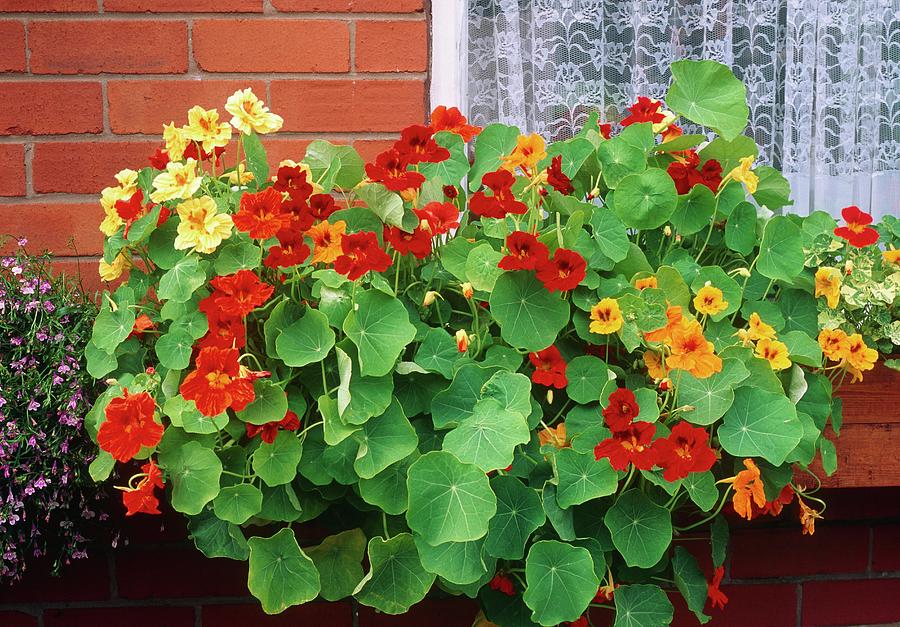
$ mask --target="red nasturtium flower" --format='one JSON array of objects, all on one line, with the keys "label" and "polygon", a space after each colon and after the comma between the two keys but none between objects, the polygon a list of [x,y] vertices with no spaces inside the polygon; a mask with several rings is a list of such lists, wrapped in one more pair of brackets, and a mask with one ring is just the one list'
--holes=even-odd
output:
[{"label": "red nasturtium flower", "polygon": [[430,254],[432,249],[431,234],[421,227],[417,227],[410,233],[403,230],[397,227],[392,227],[384,226],[383,239],[387,242],[397,251],[402,255],[412,254],[419,259],[423,259]]},{"label": "red nasturtium flower", "polygon": [[528,209],[526,204],[517,200],[511,190],[516,177],[510,172],[502,168],[496,171],[487,173],[482,177],[482,184],[493,192],[493,196],[488,196],[482,191],[475,192],[470,200],[469,209],[476,215],[493,218],[504,218],[507,214],[521,215],[526,213]]},{"label": "red nasturtium flower", "polygon": [[165,149],[160,148],[156,148],[154,153],[148,159],[152,168],[159,170],[165,170],[170,160],[168,153]]},{"label": "red nasturtium flower", "polygon": [[598,120],[598,131],[604,139],[611,139],[612,123],[603,123]]},{"label": "red nasturtium flower", "polygon": [[856,206],[851,205],[842,209],[841,214],[848,226],[834,228],[834,234],[839,237],[847,241],[851,245],[858,248],[865,247],[874,244],[878,241],[879,235],[878,231],[868,226],[873,220],[873,216],[862,211]]},{"label": "red nasturtium flower", "polygon": [[594,450],[595,459],[608,458],[612,467],[617,470],[624,470],[632,463],[637,470],[651,470],[655,464],[657,459],[656,452],[652,446],[653,437],[656,430],[656,424],[638,421],[633,423],[624,430],[613,432],[612,437],[604,440],[597,445]]},{"label": "red nasturtium flower", "polygon": [[271,187],[257,193],[245,193],[241,198],[238,212],[232,217],[236,229],[248,233],[251,238],[258,239],[266,239],[274,236],[291,220],[282,207],[282,193]]},{"label": "red nasturtium flower", "polygon": [[[241,318],[224,316],[220,316],[218,310],[209,298],[200,302],[200,310],[207,314],[208,324],[208,332],[196,344],[197,350],[209,347],[230,348],[243,348],[246,344],[246,330]],[[203,307],[206,301],[206,308]]]},{"label": "red nasturtium flower", "polygon": [[392,264],[392,259],[379,245],[376,234],[372,232],[360,232],[343,236],[341,243],[342,254],[334,260],[334,271],[347,276],[349,280],[354,281],[370,271],[383,272]]},{"label": "red nasturtium flower", "polygon": [[523,231],[516,231],[507,236],[506,245],[509,253],[499,261],[498,267],[505,270],[535,270],[548,262],[549,258],[549,251],[546,245],[540,242],[534,234]]},{"label": "red nasturtium flower", "polygon": [[152,397],[144,391],[131,395],[125,387],[122,396],[111,399],[104,411],[106,419],[100,426],[97,436],[98,446],[120,462],[130,461],[143,447],[155,447],[163,436],[164,427],[154,420],[155,403]]},{"label": "red nasturtium flower", "polygon": [[185,399],[194,401],[200,413],[206,416],[217,416],[229,408],[239,411],[243,410],[255,397],[252,381],[250,377],[241,377],[237,349],[209,347],[201,350],[196,360],[196,369],[188,374],[180,385],[179,391]]},{"label": "red nasturtium flower", "polygon": [[780,515],[784,507],[792,502],[794,495],[794,490],[790,483],[788,483],[774,500],[766,502],[762,509],[761,513],[776,516]]},{"label": "red nasturtium flower", "polygon": [[115,208],[118,215],[125,223],[124,237],[127,237],[131,225],[137,220],[147,213],[147,208],[143,205],[144,198],[142,189],[138,188],[128,200],[119,200],[115,202]]},{"label": "red nasturtium flower", "polygon": [[128,337],[134,337],[141,338],[144,332],[154,328],[154,324],[151,318],[146,314],[142,313],[136,317],[132,330]]},{"label": "red nasturtium flower", "polygon": [[234,274],[214,277],[210,282],[215,291],[209,297],[220,310],[222,315],[238,317],[244,317],[256,308],[265,303],[274,291],[274,287],[260,280],[255,273],[250,270],[243,269]]},{"label": "red nasturtium flower", "polygon": [[585,277],[587,265],[583,257],[578,253],[569,249],[557,248],[552,259],[537,268],[536,276],[549,292],[560,291],[564,292],[575,289]]},{"label": "red nasturtium flower", "polygon": [[563,194],[571,194],[574,190],[571,180],[567,175],[563,173],[561,165],[562,155],[557,155],[551,159],[551,164],[547,169],[547,182],[557,191]]},{"label": "red nasturtium flower", "polygon": [[431,127],[434,132],[447,131],[460,135],[464,142],[468,142],[476,136],[482,131],[481,127],[470,125],[457,107],[446,108],[443,104],[435,108],[431,115]]},{"label": "red nasturtium flower", "polygon": [[639,96],[637,102],[628,108],[630,115],[623,119],[621,123],[623,127],[638,123],[650,122],[655,124],[661,122],[665,119],[665,115],[661,111],[662,102],[643,96]]},{"label": "red nasturtium flower", "polygon": [[424,230],[428,231],[434,236],[449,233],[451,229],[459,227],[459,211],[453,203],[445,202],[430,202],[420,209],[413,209],[420,222],[420,227]]},{"label": "red nasturtium flower", "polygon": [[161,471],[151,458],[147,463],[142,466],[141,470],[144,475],[134,489],[123,489],[122,499],[126,509],[126,516],[131,516],[138,513],[155,514],[161,514],[158,508],[159,502],[154,492],[156,488],[162,488],[164,484]]},{"label": "red nasturtium flower", "polygon": [[722,166],[718,161],[711,159],[707,161],[700,168],[700,158],[694,150],[685,151],[686,155],[683,159],[670,163],[667,168],[667,172],[674,182],[678,194],[686,194],[696,185],[704,185],[715,193],[722,182]]},{"label": "red nasturtium flower", "polygon": [[564,624],[570,627],[589,627],[589,623],[586,616],[583,615],[574,621],[565,623]]},{"label": "red nasturtium flower", "polygon": [[308,202],[311,215],[316,220],[327,220],[338,208],[333,197],[329,194],[320,193],[322,194],[315,194],[309,197]]},{"label": "red nasturtium flower", "polygon": [[283,229],[276,234],[279,244],[270,248],[267,256],[264,262],[264,266],[272,268],[285,267],[289,267],[301,264],[308,258],[311,253],[309,246],[304,242],[302,231],[291,229]]},{"label": "red nasturtium flower", "polygon": [[713,608],[723,609],[728,602],[728,598],[719,588],[724,575],[724,566],[720,565],[715,570],[712,582],[708,582],[708,598]]},{"label": "red nasturtium flower", "polygon": [[535,368],[531,376],[533,382],[540,385],[562,389],[566,387],[568,382],[566,375],[567,364],[556,346],[552,345],[540,351],[529,353],[529,359]]},{"label": "red nasturtium flower", "polygon": [[409,165],[414,165],[422,162],[435,163],[450,159],[449,150],[436,143],[433,138],[434,131],[431,127],[420,125],[411,125],[401,131],[401,138],[392,146]]},{"label": "red nasturtium flower", "polygon": [[260,425],[246,424],[246,431],[247,437],[252,439],[259,434],[263,442],[271,444],[275,439],[279,430],[296,431],[300,426],[300,420],[295,412],[288,410],[284,418],[278,421],[274,421]]},{"label": "red nasturtium flower", "polygon": [[703,472],[711,469],[717,459],[716,453],[708,446],[709,434],[701,427],[695,427],[686,422],[680,422],[672,428],[670,437],[658,440],[653,444],[657,452],[658,464],[664,469],[663,476],[666,481],[674,482],[684,478],[693,472]]},{"label": "red nasturtium flower", "polygon": [[516,592],[513,581],[508,577],[498,571],[489,583],[489,587],[494,590],[501,592],[508,596],[514,596]]},{"label": "red nasturtium flower", "polygon": [[407,167],[410,163],[404,155],[394,148],[392,148],[377,155],[374,164],[368,162],[364,167],[369,180],[383,184],[389,191],[400,192],[410,189],[418,190],[425,181],[425,176],[418,172],[412,171],[407,171]]},{"label": "red nasturtium flower", "polygon": [[609,395],[609,404],[602,411],[604,421],[612,432],[621,431],[628,428],[639,414],[639,407],[634,394],[629,388],[618,388]]},{"label": "red nasturtium flower", "polygon": [[208,152],[201,147],[199,149],[199,153],[197,142],[189,142],[183,152],[183,158],[186,159],[191,158],[200,161],[206,161],[215,156],[217,162],[226,149],[222,146],[214,147],[213,152]]}]

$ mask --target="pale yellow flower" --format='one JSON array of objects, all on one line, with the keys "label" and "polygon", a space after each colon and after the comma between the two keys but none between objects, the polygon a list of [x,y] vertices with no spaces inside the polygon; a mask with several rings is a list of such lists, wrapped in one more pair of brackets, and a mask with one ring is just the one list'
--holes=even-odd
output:
[{"label": "pale yellow flower", "polygon": [[751,169],[755,159],[753,156],[740,158],[740,165],[732,170],[726,178],[744,183],[748,192],[752,194],[756,193],[759,180],[759,178]]},{"label": "pale yellow flower", "polygon": [[282,127],[283,119],[279,116],[271,112],[249,87],[235,92],[227,101],[225,107],[226,111],[232,114],[231,125],[240,132],[249,135],[253,129],[259,134],[265,134],[278,131]]},{"label": "pale yellow flower", "polygon": [[[228,182],[233,185],[243,185],[248,183],[254,179],[253,173],[248,170],[245,164],[241,163],[237,169],[231,171],[226,175],[222,175],[227,177]],[[238,175],[240,172],[240,178]]]},{"label": "pale yellow flower", "polygon": [[101,279],[105,281],[113,281],[117,279],[127,270],[133,266],[131,259],[125,254],[120,252],[116,257],[111,264],[102,259],[99,261],[99,274]]},{"label": "pale yellow flower", "polygon": [[118,186],[104,188],[101,193],[100,203],[105,215],[100,225],[101,232],[107,236],[112,236],[124,223],[118,214],[115,207],[116,202],[120,200],[128,200],[137,190],[137,183],[138,173],[129,169],[125,169],[116,174],[115,178],[119,184]]},{"label": "pale yellow flower", "polygon": [[225,147],[230,142],[232,129],[227,123],[219,122],[219,115],[216,109],[206,110],[199,106],[194,106],[188,112],[188,125],[183,128],[186,138],[199,143],[205,152],[212,153],[216,147]]},{"label": "pale yellow flower", "polygon": [[167,125],[163,124],[163,139],[165,143],[166,151],[169,157],[170,161],[182,161],[185,149],[188,147],[189,141],[183,128],[176,127],[174,121]]},{"label": "pale yellow flower", "polygon": [[220,245],[223,240],[228,238],[231,234],[233,224],[231,216],[227,214],[219,214],[215,201],[210,197],[205,195],[198,198],[188,200],[178,205],[176,209],[180,219],[174,246],[177,250],[193,249],[200,253],[211,253]]},{"label": "pale yellow flower", "polygon": [[190,157],[184,164],[171,161],[166,165],[166,170],[155,177],[152,184],[155,191],[151,192],[150,199],[154,202],[159,203],[169,200],[190,198],[199,189],[202,182],[202,177],[197,175],[196,161]]}]

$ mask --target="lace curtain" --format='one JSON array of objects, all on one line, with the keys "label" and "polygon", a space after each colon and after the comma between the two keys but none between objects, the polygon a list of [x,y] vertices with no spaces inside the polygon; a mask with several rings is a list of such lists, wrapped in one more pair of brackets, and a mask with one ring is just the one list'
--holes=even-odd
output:
[{"label": "lace curtain", "polygon": [[760,161],[782,169],[792,183],[794,206],[789,210],[804,214],[817,208],[835,214],[845,205],[855,204],[877,216],[900,215],[900,0],[467,0],[467,104],[470,116],[480,125],[498,120],[552,140],[570,137],[596,109],[604,121],[617,121],[639,94],[663,98],[670,82],[669,63],[680,58],[714,59],[728,64],[747,85],[751,135],[760,147]]}]

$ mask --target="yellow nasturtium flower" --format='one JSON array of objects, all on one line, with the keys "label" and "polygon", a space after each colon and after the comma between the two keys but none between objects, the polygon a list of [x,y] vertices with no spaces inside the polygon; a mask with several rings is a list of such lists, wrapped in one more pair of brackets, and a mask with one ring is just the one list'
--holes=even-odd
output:
[{"label": "yellow nasturtium flower", "polygon": [[99,274],[101,279],[105,281],[112,281],[117,279],[127,270],[133,266],[132,260],[125,254],[120,252],[116,257],[111,264],[102,259],[99,261]]},{"label": "yellow nasturtium flower", "polygon": [[841,274],[838,269],[831,267],[820,267],[815,274],[815,297],[825,296],[829,308],[833,309],[837,307],[839,301],[841,284]]},{"label": "yellow nasturtium flower", "polygon": [[176,127],[174,121],[163,125],[163,139],[165,143],[165,148],[170,161],[182,161],[185,150],[190,142],[182,128]]},{"label": "yellow nasturtium flower", "polygon": [[847,355],[847,351],[849,346],[847,334],[841,329],[822,329],[818,336],[818,342],[825,356],[831,361],[837,362],[843,360]]},{"label": "yellow nasturtium flower", "polygon": [[171,161],[166,165],[166,170],[155,177],[152,184],[154,189],[150,196],[151,201],[158,203],[175,199],[189,199],[200,187],[203,178],[197,175],[196,160],[189,158],[184,164]]},{"label": "yellow nasturtium flower", "polygon": [[748,192],[752,194],[756,193],[759,180],[759,177],[751,170],[755,159],[753,156],[740,158],[740,165],[734,168],[726,177],[723,181],[723,185],[729,179],[744,183]]},{"label": "yellow nasturtium flower", "polygon": [[900,249],[896,249],[892,246],[890,249],[883,251],[882,255],[885,263],[888,264],[892,264],[900,266]]},{"label": "yellow nasturtium flower", "polygon": [[270,111],[258,97],[248,88],[236,92],[226,101],[225,110],[233,116],[229,123],[240,132],[250,135],[251,131],[255,131],[259,134],[266,134],[278,131],[283,126],[283,119]]},{"label": "yellow nasturtium flower", "polygon": [[180,222],[177,228],[177,236],[174,242],[174,247],[179,250],[193,249],[200,253],[211,253],[226,239],[231,235],[233,223],[230,215],[218,213],[217,205],[211,197],[204,195],[199,198],[187,200],[177,206],[176,210],[180,218]]},{"label": "yellow nasturtium flower", "polygon": [[123,169],[114,176],[120,185],[104,188],[101,193],[100,203],[105,215],[99,227],[102,233],[107,236],[111,236],[124,224],[115,207],[116,202],[120,200],[128,200],[137,190],[138,172],[128,169]]},{"label": "yellow nasturtium flower", "polygon": [[707,283],[707,284],[700,288],[693,300],[694,306],[697,312],[708,315],[714,315],[728,309],[728,302],[724,299],[722,290]]},{"label": "yellow nasturtium flower", "polygon": [[750,317],[748,330],[739,330],[738,334],[745,346],[751,342],[757,341],[765,339],[772,340],[776,339],[776,333],[773,327],[763,321],[757,312],[753,312]]},{"label": "yellow nasturtium flower", "polygon": [[183,130],[187,139],[199,143],[205,152],[212,153],[216,147],[225,147],[230,142],[232,129],[227,123],[219,122],[219,115],[217,109],[206,110],[199,106],[194,106],[188,112],[188,124]]},{"label": "yellow nasturtium flower", "polygon": [[863,381],[862,371],[872,370],[878,358],[878,354],[876,350],[868,347],[860,334],[855,333],[847,337],[847,344],[843,366],[853,377],[852,382]]},{"label": "yellow nasturtium flower", "polygon": [[757,344],[755,352],[756,357],[767,360],[773,370],[783,370],[790,367],[791,363],[787,346],[780,341],[767,339],[761,339]]},{"label": "yellow nasturtium flower", "polygon": [[617,300],[610,298],[604,298],[592,307],[590,314],[591,321],[589,327],[589,332],[600,334],[609,334],[617,332],[623,325],[623,318]]}]

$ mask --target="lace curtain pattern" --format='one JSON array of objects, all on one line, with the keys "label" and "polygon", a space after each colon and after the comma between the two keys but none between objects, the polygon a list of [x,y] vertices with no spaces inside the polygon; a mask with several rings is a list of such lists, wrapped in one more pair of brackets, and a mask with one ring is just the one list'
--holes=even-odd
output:
[{"label": "lace curtain pattern", "polygon": [[663,98],[670,82],[669,63],[680,58],[714,59],[728,64],[747,85],[750,122],[748,132],[760,147],[760,161],[781,168],[792,183],[794,206],[789,210],[804,214],[817,208],[835,214],[844,206],[854,203],[877,216],[900,213],[900,0],[467,0],[467,102],[470,115],[479,125],[498,120],[552,140],[571,137],[591,111],[598,111],[604,121],[618,121],[639,94]]}]

